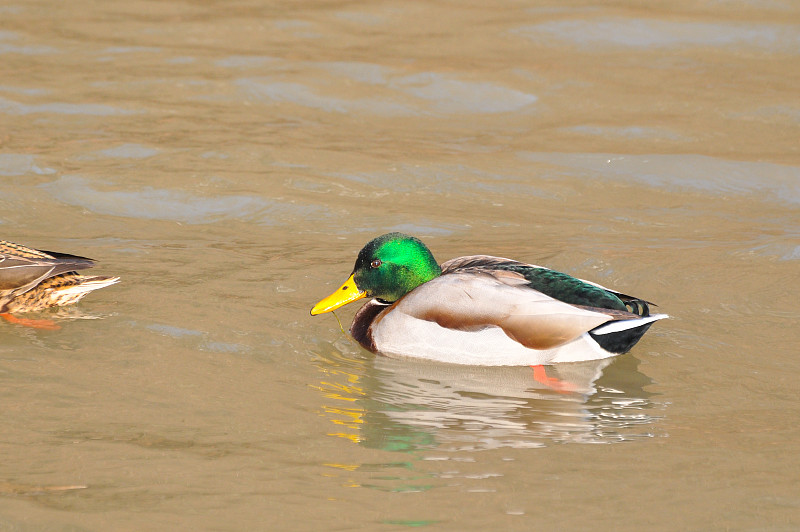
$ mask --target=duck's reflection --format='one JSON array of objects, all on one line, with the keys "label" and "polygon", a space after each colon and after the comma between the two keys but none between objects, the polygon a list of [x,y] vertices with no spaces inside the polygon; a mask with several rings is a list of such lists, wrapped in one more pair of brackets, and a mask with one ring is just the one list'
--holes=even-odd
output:
[{"label": "duck's reflection", "polygon": [[547,375],[570,383],[575,392],[560,392],[535,381],[531,367],[483,367],[440,364],[408,359],[396,359],[356,352],[340,344],[340,350],[331,349],[317,360],[318,369],[325,374],[318,387],[324,396],[323,411],[337,429],[331,433],[365,446],[387,450],[413,450],[436,447],[441,450],[480,450],[504,447],[539,447],[556,443],[609,443],[654,435],[653,422],[661,412],[644,388],[653,381],[637,370],[638,360],[630,354],[605,360],[547,366]]}]

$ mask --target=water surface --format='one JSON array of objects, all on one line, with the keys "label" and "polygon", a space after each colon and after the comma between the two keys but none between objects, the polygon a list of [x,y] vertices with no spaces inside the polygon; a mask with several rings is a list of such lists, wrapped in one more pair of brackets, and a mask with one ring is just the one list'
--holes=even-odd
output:
[{"label": "water surface", "polygon": [[[800,243],[800,9],[791,1],[674,2],[649,6],[490,2],[471,6],[448,3],[401,4],[109,2],[43,0],[0,5],[0,236],[11,241],[100,259],[96,272],[122,276],[122,283],[93,294],[76,307],[42,314],[62,325],[59,331],[40,331],[0,323],[0,384],[4,421],[0,513],[8,530],[400,530],[417,527],[439,530],[683,530],[792,530],[800,526],[797,381],[800,376],[797,289]],[[361,245],[378,234],[397,229],[424,238],[439,260],[481,252],[546,265],[656,302],[672,319],[657,323],[631,353],[600,363],[565,365],[548,371],[577,385],[578,392],[564,395],[536,385],[529,369],[456,367],[374,356],[347,339],[332,316],[309,317],[309,307],[344,280]],[[347,323],[356,309],[343,309],[338,316]]]}]

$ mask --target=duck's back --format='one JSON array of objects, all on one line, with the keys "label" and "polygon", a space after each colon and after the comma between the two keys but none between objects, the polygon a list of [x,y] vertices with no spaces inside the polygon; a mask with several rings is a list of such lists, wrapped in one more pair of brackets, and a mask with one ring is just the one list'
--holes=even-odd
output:
[{"label": "duck's back", "polygon": [[64,253],[39,250],[6,241],[0,239],[0,314],[39,310],[53,306],[62,306],[77,302],[89,292],[116,283],[119,277],[79,275],[76,271],[92,267],[94,263],[93,259]]},{"label": "duck's back", "polygon": [[95,261],[84,257],[60,253],[38,250],[3,240],[0,240],[0,292],[19,294],[27,291],[39,284],[45,279],[69,272],[92,267]]},{"label": "duck's back", "polygon": [[593,283],[545,267],[524,263],[510,259],[485,255],[475,255],[452,259],[442,264],[443,274],[462,272],[480,272],[498,274],[503,271],[517,276],[526,282],[529,287],[550,297],[572,305],[629,312],[645,316],[649,315],[649,309],[646,301],[614,291]]}]

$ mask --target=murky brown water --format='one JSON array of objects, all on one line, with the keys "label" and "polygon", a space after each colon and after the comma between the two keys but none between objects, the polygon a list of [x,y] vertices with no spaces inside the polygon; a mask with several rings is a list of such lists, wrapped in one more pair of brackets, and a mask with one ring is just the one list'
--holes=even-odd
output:
[{"label": "murky brown water", "polygon": [[[2,407],[0,530],[401,530],[416,526],[438,530],[796,530],[800,525],[798,268],[800,255],[800,5],[788,0],[589,4],[494,2],[481,3],[179,2],[10,2],[0,7],[0,238],[100,259],[97,273],[121,275],[124,281],[56,314],[61,331],[38,331],[0,323],[0,403]],[[632,352],[609,363],[562,366],[557,373],[583,385],[585,394],[564,395],[537,388],[526,369],[452,367],[375,357],[346,340],[332,316],[310,318],[308,308],[342,281],[363,242],[391,229],[425,238],[439,260],[476,252],[508,256],[549,266],[656,301],[673,319],[656,324]]]}]

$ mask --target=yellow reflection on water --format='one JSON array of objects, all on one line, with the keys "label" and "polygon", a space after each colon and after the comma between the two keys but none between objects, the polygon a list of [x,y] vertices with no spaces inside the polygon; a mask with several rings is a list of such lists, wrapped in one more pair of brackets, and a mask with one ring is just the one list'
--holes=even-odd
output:
[{"label": "yellow reflection on water", "polygon": [[560,393],[534,380],[532,370],[526,367],[471,367],[395,359],[359,352],[347,353],[333,349],[319,356],[315,364],[324,377],[313,387],[321,393],[320,413],[338,428],[328,434],[364,446],[381,450],[410,452],[434,448],[458,452],[505,447],[535,448],[557,443],[612,443],[654,435],[654,405],[644,387],[651,381],[638,370],[638,360],[629,355],[607,360],[548,367],[548,374],[572,383],[577,391],[573,393]]},{"label": "yellow reflection on water", "polygon": [[[328,433],[328,435],[343,438],[358,444],[362,441],[359,430],[359,426],[364,423],[364,408],[354,403],[366,395],[360,382],[362,377],[355,370],[347,368],[341,360],[337,362],[332,359],[325,359],[329,363],[316,365],[326,377],[317,384],[311,386],[320,391],[325,399],[334,401],[337,403],[328,403],[321,405],[322,412],[331,422],[344,428],[342,430]],[[364,360],[347,360],[347,364],[363,370]],[[344,405],[337,402],[343,402],[348,403]]]}]

